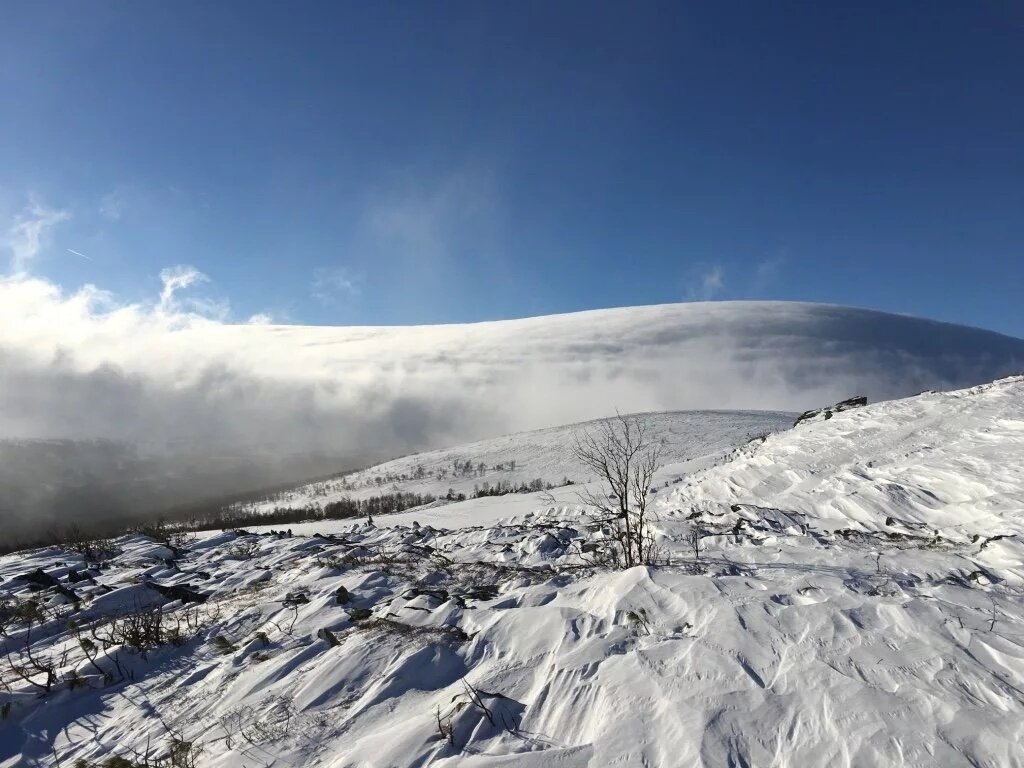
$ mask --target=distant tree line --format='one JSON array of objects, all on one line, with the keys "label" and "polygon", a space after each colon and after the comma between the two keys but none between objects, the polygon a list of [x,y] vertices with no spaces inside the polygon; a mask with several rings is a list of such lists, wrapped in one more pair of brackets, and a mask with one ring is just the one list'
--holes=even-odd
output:
[{"label": "distant tree line", "polygon": [[339,519],[395,513],[434,502],[437,498],[430,493],[425,494],[398,491],[362,499],[343,498],[323,505],[323,519]]},{"label": "distant tree line", "polygon": [[474,487],[473,498],[501,496],[513,493],[532,493],[563,486],[574,485],[574,481],[564,477],[560,485],[553,484],[545,481],[540,478],[536,478],[528,482],[522,482],[516,485],[507,480],[502,480],[492,485],[486,482]]},{"label": "distant tree line", "polygon": [[[429,493],[395,491],[361,499],[346,497],[322,504],[316,501],[299,506],[275,506],[269,511],[260,511],[253,506],[256,494],[245,500],[226,503],[212,503],[205,507],[194,505],[175,514],[165,514],[156,518],[116,521],[82,526],[72,523],[35,536],[0,542],[0,554],[18,550],[54,545],[75,549],[81,546],[90,546],[90,542],[119,536],[130,531],[136,531],[163,540],[177,533],[263,526],[288,526],[300,523],[376,516],[400,512],[435,502],[439,498]],[[441,499],[452,502],[517,493],[531,493],[574,484],[573,480],[564,477],[560,484],[547,482],[539,478],[516,484],[506,480],[474,486],[472,495],[449,488]],[[514,469],[514,461],[501,465],[495,465],[493,469]],[[460,465],[464,472],[470,468],[467,462]]]}]

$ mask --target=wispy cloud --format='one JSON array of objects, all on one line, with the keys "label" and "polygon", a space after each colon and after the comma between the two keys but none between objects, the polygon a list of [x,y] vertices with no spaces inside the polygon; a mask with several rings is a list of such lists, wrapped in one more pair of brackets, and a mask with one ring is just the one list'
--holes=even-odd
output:
[{"label": "wispy cloud", "polygon": [[687,290],[687,298],[692,301],[707,301],[719,296],[725,287],[725,275],[724,268],[720,265],[717,264],[700,268],[690,280]]},{"label": "wispy cloud", "polygon": [[492,224],[497,206],[497,193],[494,174],[482,167],[469,165],[454,170],[438,178],[418,179],[403,177],[375,196],[367,214],[367,219],[372,232],[395,249],[419,256],[441,257],[451,255],[469,239],[475,239]]},{"label": "wispy cloud", "polygon": [[24,273],[48,242],[51,228],[70,218],[70,211],[49,208],[33,198],[22,213],[17,216],[7,232],[6,244],[11,253],[11,271],[16,274]]},{"label": "wispy cloud", "polygon": [[367,262],[366,267],[380,280],[379,288],[405,307],[421,309],[426,305],[449,301],[445,297],[463,290],[473,290],[475,280],[482,272],[510,287],[515,284],[517,274],[506,257],[506,211],[498,175],[492,164],[481,161],[468,161],[439,173],[421,173],[410,171],[390,175],[369,197],[360,223],[356,250]]},{"label": "wispy cloud", "polygon": [[755,267],[753,275],[753,295],[758,296],[763,295],[778,279],[780,271],[785,264],[787,259],[786,255],[777,255],[759,260]]},{"label": "wispy cloud", "polygon": [[161,270],[160,277],[162,285],[159,302],[159,310],[166,312],[178,310],[178,304],[175,297],[178,292],[198,283],[208,281],[209,277],[191,265],[178,265]]},{"label": "wispy cloud", "polygon": [[162,287],[155,310],[157,314],[172,319],[176,325],[186,325],[196,320],[207,320],[225,323],[231,319],[231,311],[230,302],[225,298],[209,295],[195,295],[181,296],[183,292],[198,285],[210,282],[210,278],[193,266],[182,264],[163,269],[160,273]]},{"label": "wispy cloud", "polygon": [[76,255],[86,260],[90,261],[94,261],[93,258],[79,251],[67,247],[66,251],[71,254]]},{"label": "wispy cloud", "polygon": [[310,286],[310,295],[324,305],[331,305],[345,298],[353,298],[361,294],[361,279],[346,268],[341,267],[323,268],[315,270],[313,280]]},{"label": "wispy cloud", "polygon": [[120,193],[115,190],[104,195],[101,199],[98,209],[99,214],[110,221],[115,221],[120,219],[122,215],[124,206],[123,198]]}]

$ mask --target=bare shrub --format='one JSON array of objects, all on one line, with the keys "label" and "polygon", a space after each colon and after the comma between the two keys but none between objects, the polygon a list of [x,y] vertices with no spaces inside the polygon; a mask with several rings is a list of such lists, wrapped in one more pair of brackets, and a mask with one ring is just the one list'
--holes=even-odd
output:
[{"label": "bare shrub", "polygon": [[250,559],[256,555],[260,547],[260,543],[258,538],[254,536],[243,536],[235,540],[227,550],[228,554],[235,559],[242,560],[246,560]]},{"label": "bare shrub", "polygon": [[223,635],[218,635],[213,638],[212,642],[216,651],[223,655],[234,653],[237,649],[235,645],[231,643],[229,639]]},{"label": "bare shrub", "polygon": [[359,630],[370,631],[377,631],[412,639],[422,639],[429,643],[466,643],[470,638],[463,630],[456,626],[447,625],[429,626],[420,626],[412,625],[386,618],[373,618],[361,622],[358,626]]},{"label": "bare shrub", "polygon": [[643,423],[634,416],[619,416],[601,421],[595,429],[577,434],[573,451],[575,459],[599,478],[601,492],[588,488],[578,492],[578,501],[602,514],[601,524],[610,527],[612,546],[608,551],[597,553],[597,560],[607,560],[612,565],[627,568],[640,564],[657,564],[658,552],[650,527],[651,519],[648,513],[648,503],[653,477],[659,465],[661,445],[650,439]]},{"label": "bare shrub", "polygon": [[442,717],[439,705],[435,710],[435,714],[438,732],[440,737],[453,747],[455,746],[455,736],[451,713],[446,717]]},{"label": "bare shrub", "polygon": [[57,538],[61,547],[68,551],[78,553],[88,562],[101,563],[119,554],[120,549],[114,539],[87,534],[78,524],[72,523]]},{"label": "bare shrub", "polygon": [[699,560],[702,544],[702,540],[705,534],[704,530],[697,522],[693,522],[687,531],[686,538],[687,544],[693,552],[694,558]]},{"label": "bare shrub", "polygon": [[79,759],[74,763],[74,768],[198,768],[203,748],[194,741],[186,740],[179,734],[168,728],[168,735],[165,747],[154,756],[148,747],[141,753],[133,749],[130,757],[119,755],[110,756],[97,763]]},{"label": "bare shrub", "polygon": [[645,609],[641,608],[634,610],[627,611],[626,618],[638,629],[642,628],[647,635],[652,634]]},{"label": "bare shrub", "polygon": [[179,645],[184,642],[193,624],[197,622],[189,611],[171,614],[165,612],[161,605],[151,607],[138,607],[131,611],[115,616],[106,618],[91,628],[92,637],[105,649],[123,645],[143,652],[165,645]]},{"label": "bare shrub", "polygon": [[20,648],[12,650],[10,646],[11,640],[4,641],[6,668],[13,676],[20,679],[46,695],[51,692],[53,687],[60,679],[59,673],[67,663],[68,648],[59,653],[49,650],[44,652],[34,648],[33,630],[34,624],[30,623],[25,632]]}]

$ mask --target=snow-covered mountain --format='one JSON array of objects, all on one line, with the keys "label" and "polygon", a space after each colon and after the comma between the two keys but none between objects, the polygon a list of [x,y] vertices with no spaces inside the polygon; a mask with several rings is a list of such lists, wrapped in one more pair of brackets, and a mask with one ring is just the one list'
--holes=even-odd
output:
[{"label": "snow-covered mountain", "polygon": [[[173,754],[204,766],[669,766],[1024,766],[1024,376],[957,391],[933,393],[841,411],[749,443],[657,492],[654,500],[663,564],[614,571],[587,565],[582,554],[600,532],[577,503],[575,487],[470,500],[361,521],[296,525],[291,536],[264,531],[211,533],[176,550],[140,536],[125,537],[103,567],[86,570],[82,555],[50,549],[0,558],[0,595],[11,662],[0,662],[0,766],[100,765],[113,755],[152,762]],[[701,534],[699,554],[687,540],[694,529]]]}]

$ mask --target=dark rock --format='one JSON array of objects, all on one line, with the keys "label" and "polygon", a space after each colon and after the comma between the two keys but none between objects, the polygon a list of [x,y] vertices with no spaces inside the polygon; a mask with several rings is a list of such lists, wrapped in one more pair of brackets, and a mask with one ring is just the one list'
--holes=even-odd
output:
[{"label": "dark rock", "polygon": [[72,602],[76,604],[80,603],[80,599],[74,591],[62,585],[59,584],[52,589],[58,594],[63,596]]},{"label": "dark rock", "polygon": [[490,600],[496,598],[499,593],[498,586],[493,584],[479,585],[463,593],[461,597],[474,600]]},{"label": "dark rock", "polygon": [[325,628],[323,628],[317,631],[317,638],[326,642],[328,646],[333,647],[337,646],[341,643],[334,634],[329,630]]},{"label": "dark rock", "polygon": [[184,603],[204,603],[208,600],[208,595],[197,591],[187,584],[183,585],[161,585],[154,582],[148,582],[147,586],[156,591],[169,600],[179,600]]},{"label": "dark rock", "polygon": [[95,581],[91,574],[87,571],[82,571],[72,570],[67,575],[67,582],[72,584],[84,582],[94,584]]},{"label": "dark rock", "polygon": [[428,596],[432,597],[440,602],[443,602],[448,599],[449,595],[448,591],[442,588],[434,588],[412,587],[404,592],[402,596],[408,599],[419,596]]},{"label": "dark rock", "polygon": [[817,420],[830,420],[835,413],[867,405],[867,398],[864,396],[856,396],[839,402],[831,406],[807,411],[800,415],[794,423],[794,427],[805,422]]},{"label": "dark rock", "polygon": [[12,580],[25,582],[36,585],[40,587],[56,587],[59,583],[56,578],[46,573],[40,569],[35,569],[37,570],[17,576]]}]

